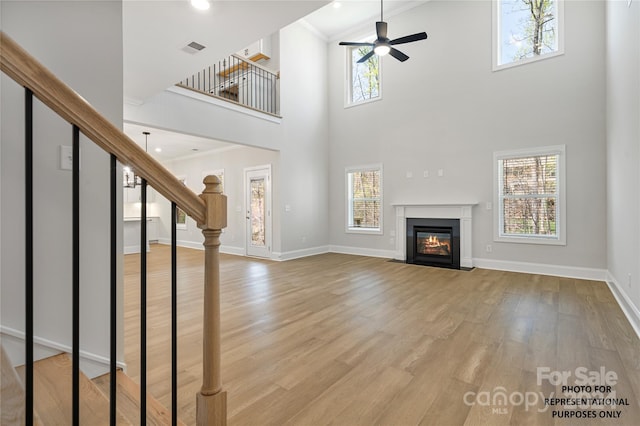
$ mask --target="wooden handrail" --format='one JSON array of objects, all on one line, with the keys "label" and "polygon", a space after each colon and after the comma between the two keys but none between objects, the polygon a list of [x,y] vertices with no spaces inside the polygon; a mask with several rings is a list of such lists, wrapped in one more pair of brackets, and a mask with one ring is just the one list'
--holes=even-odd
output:
[{"label": "wooden handrail", "polygon": [[157,191],[166,198],[174,203],[200,224],[206,221],[206,203],[192,191],[186,187],[172,174],[119,129],[94,109],[90,104],[30,55],[5,33],[0,30],[0,63],[2,71],[22,86],[29,88],[38,99],[71,124],[78,126],[82,133],[107,152],[114,154],[121,163],[129,165]]}]

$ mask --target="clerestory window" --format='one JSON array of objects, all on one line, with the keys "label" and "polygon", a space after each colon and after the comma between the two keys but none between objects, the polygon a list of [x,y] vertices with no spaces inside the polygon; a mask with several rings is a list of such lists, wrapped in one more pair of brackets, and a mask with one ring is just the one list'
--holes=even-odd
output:
[{"label": "clerestory window", "polygon": [[350,106],[369,102],[381,99],[381,74],[380,57],[374,54],[365,61],[361,63],[357,62],[373,49],[369,46],[358,46],[347,48],[347,80],[346,106]]},{"label": "clerestory window", "polygon": [[493,59],[494,71],[555,56],[564,53],[564,24],[563,20],[564,6],[564,0],[493,0]]}]

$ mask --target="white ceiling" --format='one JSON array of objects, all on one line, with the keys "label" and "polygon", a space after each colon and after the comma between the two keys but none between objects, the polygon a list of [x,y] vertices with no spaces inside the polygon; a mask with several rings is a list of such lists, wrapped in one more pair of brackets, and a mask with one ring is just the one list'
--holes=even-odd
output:
[{"label": "white ceiling", "polygon": [[[124,88],[124,97],[127,102],[141,103],[186,77],[230,54],[237,51],[301,18],[328,41],[335,41],[360,30],[370,32],[375,31],[374,23],[380,19],[380,2],[369,0],[340,0],[332,2],[326,0],[213,0],[211,8],[204,12],[193,9],[188,0],[125,0],[123,4]],[[143,130],[152,133],[148,138],[149,153],[161,161],[231,146],[229,143],[126,123],[124,129],[126,134],[144,148]],[[428,0],[384,0],[384,19],[422,4]],[[187,53],[181,49],[193,40],[207,47],[197,54]],[[390,28],[390,38],[406,34],[394,34]],[[162,149],[161,153],[154,152],[157,147]],[[341,7],[334,7],[337,2]]]},{"label": "white ceiling", "polygon": [[[235,145],[211,139],[193,136],[131,123],[124,123],[124,133],[145,150],[145,136],[142,132],[146,131],[150,133],[147,138],[147,150],[150,155],[161,162],[173,159],[231,147]],[[161,148],[161,152],[156,151],[157,148]]]},{"label": "white ceiling", "polygon": [[[315,11],[302,19],[319,31],[328,41],[355,41],[353,40],[341,40],[346,36],[361,30],[373,33],[375,29],[375,22],[381,19],[381,1],[363,0],[336,0]],[[385,21],[392,16],[423,4],[429,0],[385,0],[383,15]],[[389,37],[393,39],[407,34],[395,34],[390,31]]]},{"label": "white ceiling", "polygon": [[[208,11],[199,11],[193,8],[188,0],[125,0],[123,4],[124,95],[127,102],[142,103],[150,97],[192,74],[264,37],[268,36],[326,4],[329,0],[276,1],[272,0],[215,0]],[[193,40],[207,47],[194,55],[181,50]]]}]

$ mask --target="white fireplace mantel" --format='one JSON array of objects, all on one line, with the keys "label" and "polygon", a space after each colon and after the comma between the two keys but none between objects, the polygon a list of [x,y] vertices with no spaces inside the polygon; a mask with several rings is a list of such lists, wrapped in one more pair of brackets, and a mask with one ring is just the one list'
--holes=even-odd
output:
[{"label": "white fireplace mantel", "polygon": [[396,252],[395,259],[405,261],[406,259],[406,218],[427,218],[460,219],[460,266],[469,268],[473,267],[472,252],[472,214],[473,206],[478,204],[474,202],[468,203],[394,203],[391,205],[395,208],[396,216]]}]

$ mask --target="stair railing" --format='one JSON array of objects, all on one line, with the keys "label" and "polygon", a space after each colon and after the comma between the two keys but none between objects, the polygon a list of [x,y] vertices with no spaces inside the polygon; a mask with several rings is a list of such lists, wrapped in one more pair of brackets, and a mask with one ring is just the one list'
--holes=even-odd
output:
[{"label": "stair railing", "polygon": [[[73,158],[72,175],[72,217],[73,262],[72,271],[73,288],[72,339],[72,406],[73,425],[80,425],[79,408],[79,295],[80,289],[79,256],[80,251],[79,224],[79,137],[81,132],[110,155],[111,185],[110,191],[111,257],[111,307],[110,368],[111,372],[110,413],[111,424],[116,425],[116,270],[117,240],[116,187],[122,185],[122,176],[117,174],[117,162],[131,166],[142,179],[142,224],[146,223],[146,190],[148,184],[172,203],[172,235],[172,424],[177,424],[177,328],[176,305],[176,209],[180,208],[195,220],[205,236],[203,354],[203,384],[197,396],[197,425],[226,425],[226,392],[222,390],[220,368],[219,236],[226,225],[226,196],[222,194],[219,178],[210,175],[204,179],[206,189],[198,196],[187,188],[167,170],[120,130],[100,114],[80,96],[55,76],[7,35],[0,31],[0,65],[3,72],[25,88],[25,182],[26,249],[25,316],[25,416],[27,425],[32,425],[34,417],[33,366],[33,174],[33,100],[34,96],[72,125]],[[146,226],[141,227],[141,424],[145,424],[146,413],[146,296]]]},{"label": "stair railing", "polygon": [[279,116],[280,105],[279,100],[279,74],[255,62],[245,59],[238,55],[234,54],[180,81],[176,86],[189,89],[198,92],[229,102],[270,115]]}]

